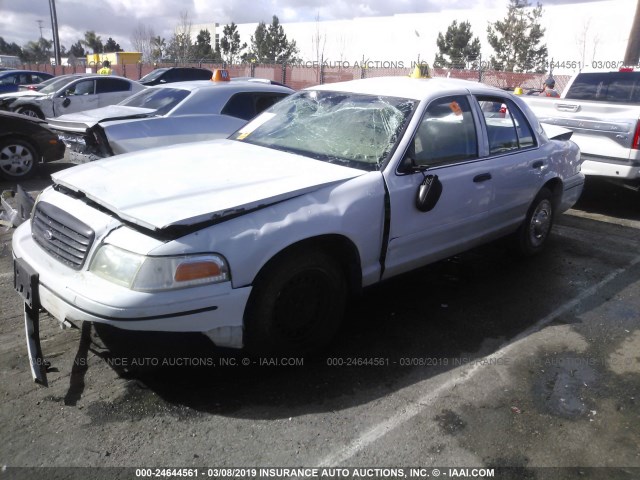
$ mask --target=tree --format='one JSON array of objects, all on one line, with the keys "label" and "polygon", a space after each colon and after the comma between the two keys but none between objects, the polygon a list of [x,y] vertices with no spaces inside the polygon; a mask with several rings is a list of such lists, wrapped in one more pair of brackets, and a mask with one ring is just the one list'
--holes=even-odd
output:
[{"label": "tree", "polygon": [[[131,43],[136,51],[142,53],[142,62],[149,62],[162,57],[162,52],[156,57],[154,57],[154,47],[153,42],[155,38],[155,33],[153,29],[140,22],[134,30],[130,38]],[[163,38],[161,42],[165,42]],[[165,44],[163,48],[167,48]]]},{"label": "tree", "polygon": [[446,34],[438,33],[437,43],[439,51],[435,57],[434,66],[442,68],[447,68],[464,69],[468,61],[475,61],[480,55],[481,45],[478,37],[472,38],[471,25],[468,21],[462,22],[458,25],[457,21],[454,20],[448,28]]},{"label": "tree", "polygon": [[103,53],[104,49],[103,43],[100,36],[96,35],[95,31],[86,31],[84,40],[80,40],[81,44],[87,47],[94,53]]},{"label": "tree", "polygon": [[82,45],[81,41],[76,42],[78,43],[72,44],[72,45],[69,50],[69,54],[74,56],[76,58],[82,58],[86,56],[86,53]]},{"label": "tree", "polygon": [[151,39],[151,54],[150,56],[152,61],[156,62],[162,59],[167,48],[165,39],[159,36],[156,36]]},{"label": "tree", "polygon": [[542,16],[542,5],[538,4],[534,9],[527,0],[510,0],[506,17],[501,21],[497,21],[487,27],[488,40],[496,54],[490,58],[493,69],[511,72],[534,72],[542,73],[547,70],[547,59],[548,53],[546,45],[541,43],[545,31],[539,23]]},{"label": "tree", "polygon": [[14,42],[10,43],[6,42],[3,37],[0,37],[0,54],[7,55],[18,56],[22,56],[22,48]]},{"label": "tree", "polygon": [[51,50],[53,42],[45,39],[41,37],[38,41],[29,41],[22,50],[22,54],[21,59],[25,62],[31,63],[29,62],[49,63],[51,56]]},{"label": "tree", "polygon": [[188,12],[185,11],[180,14],[181,18],[179,25],[175,28],[175,32],[169,43],[166,53],[174,62],[181,64],[187,63],[193,56],[193,43],[191,37],[191,28],[192,24],[189,19]]},{"label": "tree", "polygon": [[215,55],[211,46],[211,36],[209,30],[200,30],[200,31],[196,38],[196,42],[194,46],[194,54],[195,58],[200,59],[210,59]]},{"label": "tree", "polygon": [[298,50],[295,40],[289,41],[286,36],[277,16],[273,15],[272,22],[268,28],[264,22],[260,22],[256,29],[255,33],[251,38],[251,52],[242,56],[245,61],[254,61],[260,63],[283,63],[294,62],[298,60],[297,56]]},{"label": "tree", "polygon": [[117,52],[121,52],[124,51],[120,46],[114,39],[110,37],[104,45],[103,53]]},{"label": "tree", "polygon": [[245,42],[241,44],[240,36],[237,30],[237,25],[233,22],[224,26],[223,31],[223,36],[220,40],[219,44],[224,61],[228,64],[233,64],[234,62],[245,48],[247,48],[247,43]]}]

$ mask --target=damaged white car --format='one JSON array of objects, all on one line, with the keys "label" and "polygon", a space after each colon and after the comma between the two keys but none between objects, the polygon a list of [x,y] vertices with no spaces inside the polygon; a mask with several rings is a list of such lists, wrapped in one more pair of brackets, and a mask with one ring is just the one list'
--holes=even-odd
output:
[{"label": "damaged white car", "polygon": [[68,114],[49,120],[49,126],[65,143],[73,163],[83,163],[105,157],[156,147],[225,137],[234,132],[252,118],[294,91],[287,87],[247,81],[228,82],[192,81],[150,87],[115,105]]},{"label": "damaged white car", "polygon": [[[89,163],[53,174],[54,184],[39,196],[30,221],[17,228],[12,240],[17,290],[25,301],[25,320],[33,378],[47,382],[38,335],[39,309],[44,309],[61,322],[98,322],[129,330],[203,332],[218,346],[249,348],[253,352],[307,353],[322,347],[337,333],[349,293],[508,234],[524,254],[535,254],[545,246],[555,215],[573,206],[584,185],[579,149],[569,139],[551,140],[524,103],[511,94],[475,83],[446,79],[415,79],[398,77],[369,79],[314,87],[285,98],[227,139],[148,150]],[[509,113],[500,119],[485,115],[487,104],[506,105]]]}]

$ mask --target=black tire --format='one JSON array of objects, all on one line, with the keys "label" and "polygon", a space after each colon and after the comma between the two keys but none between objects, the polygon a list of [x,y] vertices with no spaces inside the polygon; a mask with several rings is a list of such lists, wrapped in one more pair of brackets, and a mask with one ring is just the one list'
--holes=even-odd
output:
[{"label": "black tire", "polygon": [[36,170],[39,156],[35,147],[28,142],[20,139],[4,139],[0,141],[0,174],[9,180],[16,181],[24,180],[33,176]]},{"label": "black tire", "polygon": [[536,254],[543,250],[551,231],[555,212],[553,202],[553,197],[552,193],[548,188],[544,187],[540,191],[532,203],[527,213],[525,220],[516,233],[515,238],[515,245],[518,252],[522,255],[527,256],[531,256]]},{"label": "black tire", "polygon": [[19,107],[14,111],[17,113],[28,116],[34,118],[45,119],[45,117],[43,113],[38,108],[30,106],[26,106],[24,107]]},{"label": "black tire", "polygon": [[244,329],[245,345],[252,354],[312,354],[324,347],[333,337],[339,328],[344,314],[347,296],[347,284],[344,273],[337,261],[324,252],[315,250],[296,250],[276,259],[262,270],[255,282],[244,317]]}]

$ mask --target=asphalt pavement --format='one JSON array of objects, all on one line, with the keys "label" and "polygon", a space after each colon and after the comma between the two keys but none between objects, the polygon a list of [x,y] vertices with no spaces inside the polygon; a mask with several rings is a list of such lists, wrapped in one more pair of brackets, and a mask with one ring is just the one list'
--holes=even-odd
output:
[{"label": "asphalt pavement", "polygon": [[[28,369],[20,298],[12,290],[11,231],[0,234],[0,301],[2,306],[0,344],[0,465],[11,467],[384,467],[509,468],[509,478],[640,478],[640,193],[604,182],[590,182],[577,206],[558,219],[545,252],[527,260],[513,256],[500,241],[372,287],[350,302],[344,327],[330,349],[316,358],[249,357],[238,351],[214,349],[204,336],[126,332],[87,323],[79,329],[61,330],[51,318],[42,317],[42,348],[51,365],[48,389],[33,384]],[[47,183],[46,177],[30,181],[26,187],[35,192]],[[6,470],[19,479],[21,470]]]}]

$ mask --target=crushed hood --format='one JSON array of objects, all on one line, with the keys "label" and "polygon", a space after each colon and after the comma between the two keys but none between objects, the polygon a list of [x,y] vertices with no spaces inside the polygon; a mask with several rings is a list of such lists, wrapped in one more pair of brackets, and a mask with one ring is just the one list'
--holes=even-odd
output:
[{"label": "crushed hood", "polygon": [[0,100],[7,98],[14,98],[33,97],[38,97],[47,95],[40,92],[31,90],[21,90],[23,91],[12,92],[0,94]]},{"label": "crushed hood", "polygon": [[115,213],[124,220],[154,230],[191,225],[218,220],[301,195],[325,186],[362,175],[364,171],[232,140],[216,140],[148,150],[112,157],[58,172],[52,175],[55,183],[71,190],[82,193],[89,199]]},{"label": "crushed hood", "polygon": [[127,119],[147,116],[156,111],[153,109],[116,105],[113,105],[105,107],[82,111],[81,112],[65,114],[55,118],[48,119],[49,125],[55,129],[71,131],[84,131],[92,127],[101,122],[113,120]]}]

